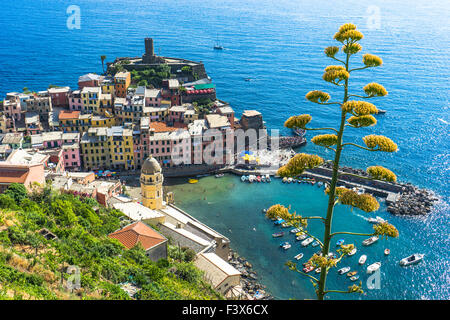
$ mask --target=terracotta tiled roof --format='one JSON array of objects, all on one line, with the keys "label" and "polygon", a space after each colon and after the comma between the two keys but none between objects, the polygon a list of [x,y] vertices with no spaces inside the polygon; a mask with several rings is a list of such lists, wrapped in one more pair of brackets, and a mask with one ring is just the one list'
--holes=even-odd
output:
[{"label": "terracotta tiled roof", "polygon": [[7,168],[0,168],[0,183],[24,183],[29,173],[29,169],[18,170]]},{"label": "terracotta tiled roof", "polygon": [[152,247],[167,240],[164,237],[142,222],[138,221],[138,222],[131,224],[127,226],[122,229],[110,234],[109,237],[114,238],[120,241],[126,248],[130,249],[140,242],[145,250],[147,250]]},{"label": "terracotta tiled roof", "polygon": [[59,114],[59,120],[70,119],[78,119],[79,115],[80,115],[80,111],[61,111]]},{"label": "terracotta tiled roof", "polygon": [[150,129],[154,129],[156,133],[161,132],[170,132],[178,130],[180,127],[175,126],[171,127],[167,126],[164,122],[151,122],[150,125]]}]

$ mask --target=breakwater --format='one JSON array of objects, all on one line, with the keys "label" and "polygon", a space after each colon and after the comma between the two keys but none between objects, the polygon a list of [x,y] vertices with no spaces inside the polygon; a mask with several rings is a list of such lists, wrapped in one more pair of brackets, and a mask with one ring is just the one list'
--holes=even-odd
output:
[{"label": "breakwater", "polygon": [[[367,171],[344,166],[340,168],[339,172],[340,176],[338,182],[338,186],[343,186],[349,188],[364,188],[365,192],[384,198],[386,197],[387,211],[393,214],[408,215],[425,215],[431,212],[434,202],[439,200],[432,191],[425,189],[421,189],[409,183],[392,182],[388,182],[376,180],[369,180],[359,177],[351,175],[353,174],[368,177]],[[326,182],[330,182],[332,175],[332,163],[327,163],[320,167],[312,169],[306,171],[302,176],[307,177]]]}]

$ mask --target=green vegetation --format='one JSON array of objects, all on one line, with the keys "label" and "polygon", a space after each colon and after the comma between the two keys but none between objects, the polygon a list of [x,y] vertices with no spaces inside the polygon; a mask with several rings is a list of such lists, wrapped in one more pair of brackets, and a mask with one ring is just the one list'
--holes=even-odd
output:
[{"label": "green vegetation", "polygon": [[102,65],[103,74],[105,73],[104,66],[104,62],[106,59],[106,55],[101,55],[100,57]]},{"label": "green vegetation", "polygon": [[194,99],[193,104],[195,111],[199,114],[199,118],[204,118],[204,116],[210,113],[211,113],[212,107],[214,105],[214,101],[208,98],[200,98],[202,99],[195,100]]},{"label": "green vegetation", "polygon": [[144,70],[131,70],[131,78],[132,84],[136,84],[142,86],[161,87],[163,79],[169,79],[171,76],[171,70],[169,65],[165,64],[161,64],[156,67],[152,68],[148,68]]},{"label": "green vegetation", "polygon": [[[0,196],[0,299],[130,299],[127,293],[121,289],[120,283],[129,282],[142,289],[136,294],[135,299],[218,299],[222,298],[203,279],[203,274],[192,264],[193,254],[189,249],[181,249],[170,246],[168,259],[162,259],[155,263],[148,258],[141,246],[126,250],[117,240],[108,238],[107,235],[123,226],[125,216],[119,211],[103,207],[91,198],[82,198],[56,192],[49,187],[37,187],[29,194],[23,185],[13,184]],[[68,266],[78,266],[81,277],[81,288],[69,290],[66,285],[68,280],[72,275],[66,272]],[[50,241],[38,232],[45,228],[58,238]],[[93,206],[100,208],[94,212]]]},{"label": "green vegetation", "polygon": [[[349,84],[351,77],[355,71],[381,66],[383,60],[375,55],[367,54],[362,55],[363,66],[350,68],[350,58],[361,51],[362,47],[358,42],[363,38],[363,34],[357,30],[355,25],[349,23],[341,26],[333,38],[341,43],[342,47],[333,46],[327,47],[324,51],[326,56],[336,61],[339,65],[331,65],[326,67],[322,76],[323,80],[343,90],[343,101],[331,101],[328,93],[316,90],[307,93],[306,99],[319,105],[338,106],[337,110],[340,115],[340,121],[336,127],[316,128],[306,127],[312,119],[311,115],[305,114],[291,117],[284,123],[287,128],[300,128],[306,130],[322,130],[330,133],[317,135],[311,139],[312,143],[330,150],[334,154],[332,179],[325,192],[328,196],[328,207],[324,216],[315,216],[305,217],[294,213],[290,213],[288,209],[278,205],[274,206],[268,210],[267,215],[272,216],[282,213],[291,225],[304,228],[305,233],[309,234],[306,229],[310,219],[317,219],[323,223],[324,233],[320,240],[314,237],[319,243],[321,247],[321,254],[314,254],[308,262],[311,267],[321,268],[320,279],[305,273],[298,269],[296,264],[292,262],[287,263],[290,269],[310,278],[319,300],[323,300],[328,293],[362,293],[362,283],[353,285],[344,290],[329,289],[326,285],[327,274],[331,268],[336,267],[339,262],[355,248],[354,244],[340,245],[337,258],[329,257],[330,244],[333,237],[346,234],[363,236],[398,237],[399,233],[394,226],[386,222],[375,226],[373,232],[359,233],[339,230],[332,233],[332,222],[335,206],[341,204],[356,208],[368,213],[378,210],[379,204],[371,194],[360,194],[344,187],[336,186],[340,175],[351,175],[366,179],[375,179],[387,181],[396,181],[396,176],[392,171],[380,166],[373,166],[366,169],[370,177],[365,177],[350,173],[342,173],[338,171],[342,152],[349,147],[355,147],[372,152],[397,152],[397,145],[390,139],[380,135],[368,135],[363,138],[364,146],[344,141],[344,129],[352,130],[360,128],[374,126],[377,121],[373,115],[378,113],[376,106],[370,103],[364,100],[387,95],[387,91],[382,85],[372,82],[363,87],[364,94],[351,94]],[[296,155],[284,166],[277,171],[281,177],[295,177],[300,175],[307,169],[313,168],[323,164],[325,160],[318,156],[302,153]],[[343,58],[335,57],[341,50]],[[351,100],[356,97],[363,100]]]}]

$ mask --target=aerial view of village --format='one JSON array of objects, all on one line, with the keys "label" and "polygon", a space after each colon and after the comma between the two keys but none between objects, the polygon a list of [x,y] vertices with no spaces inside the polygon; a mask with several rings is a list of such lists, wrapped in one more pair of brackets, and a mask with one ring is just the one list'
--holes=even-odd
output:
[{"label": "aerial view of village", "polygon": [[[449,128],[448,79],[450,19],[438,1],[397,2],[388,9],[375,1],[295,2],[176,2],[80,1],[74,4],[19,0],[5,4],[0,54],[2,60],[0,92],[0,300],[189,300],[194,304],[179,305],[173,311],[181,316],[239,314],[267,315],[274,300],[295,300],[449,300]],[[228,304],[220,309],[195,305],[200,299],[250,304],[239,310]]]}]

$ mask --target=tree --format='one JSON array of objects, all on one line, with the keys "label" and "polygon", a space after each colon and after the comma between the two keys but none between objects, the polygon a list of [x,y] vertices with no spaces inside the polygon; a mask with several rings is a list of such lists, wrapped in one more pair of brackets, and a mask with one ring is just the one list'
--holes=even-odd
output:
[{"label": "tree", "polygon": [[100,59],[101,57],[101,60],[103,73],[105,73],[104,66],[104,62],[106,59],[106,55],[101,55]]},{"label": "tree", "polygon": [[[326,286],[327,272],[338,264],[344,256],[351,252],[354,248],[354,244],[342,245],[338,248],[339,257],[329,257],[330,242],[334,236],[343,234],[367,236],[377,235],[383,237],[398,237],[398,231],[394,226],[386,222],[375,226],[372,233],[359,233],[340,231],[331,233],[334,208],[337,204],[349,205],[353,208],[358,208],[366,212],[372,212],[378,210],[379,204],[375,198],[368,194],[359,194],[352,190],[342,187],[336,187],[339,177],[345,175],[351,175],[366,179],[374,179],[388,181],[396,181],[396,176],[392,171],[380,166],[374,166],[367,168],[368,176],[361,176],[350,173],[338,172],[342,151],[348,147],[355,147],[372,152],[397,152],[397,146],[391,139],[380,135],[368,135],[363,138],[364,146],[349,142],[344,142],[344,128],[361,128],[376,125],[376,120],[372,115],[378,113],[376,106],[370,103],[364,100],[379,97],[386,96],[387,92],[383,86],[374,82],[370,83],[363,87],[364,95],[356,94],[350,94],[349,89],[350,75],[356,71],[381,66],[383,60],[375,55],[365,53],[362,57],[363,66],[350,69],[350,58],[362,50],[362,46],[358,42],[363,38],[363,34],[357,30],[354,24],[349,23],[341,26],[333,38],[341,43],[344,60],[336,57],[340,49],[337,45],[325,48],[325,54],[340,64],[326,67],[322,79],[344,90],[343,102],[332,102],[328,93],[316,90],[308,92],[305,99],[320,105],[335,105],[340,107],[340,123],[338,128],[310,128],[306,126],[313,119],[308,113],[291,117],[284,123],[287,128],[298,128],[308,130],[323,130],[331,133],[318,135],[310,139],[313,143],[332,151],[334,155],[332,175],[331,181],[325,192],[328,196],[328,205],[325,217],[319,216],[303,217],[294,213],[286,214],[285,209],[277,207],[267,211],[274,211],[283,212],[293,226],[304,228],[304,232],[308,234],[307,227],[309,219],[320,219],[324,225],[324,233],[322,241],[313,236],[319,243],[321,247],[321,254],[314,254],[307,263],[315,268],[321,267],[320,280],[299,270],[293,262],[287,262],[289,268],[310,278],[315,288],[317,298],[322,301],[328,292],[350,293],[355,292],[362,293],[362,284],[350,286],[347,290],[329,290]],[[296,155],[285,165],[278,169],[278,174],[282,177],[295,177],[300,175],[307,169],[311,169],[324,164],[324,159],[316,155],[300,153]],[[363,100],[352,100],[350,98],[359,98]]]},{"label": "tree", "polygon": [[13,199],[14,199],[17,204],[19,204],[23,199],[27,198],[27,191],[24,185],[22,184],[17,183],[13,183],[5,190],[4,194],[9,196]]}]

